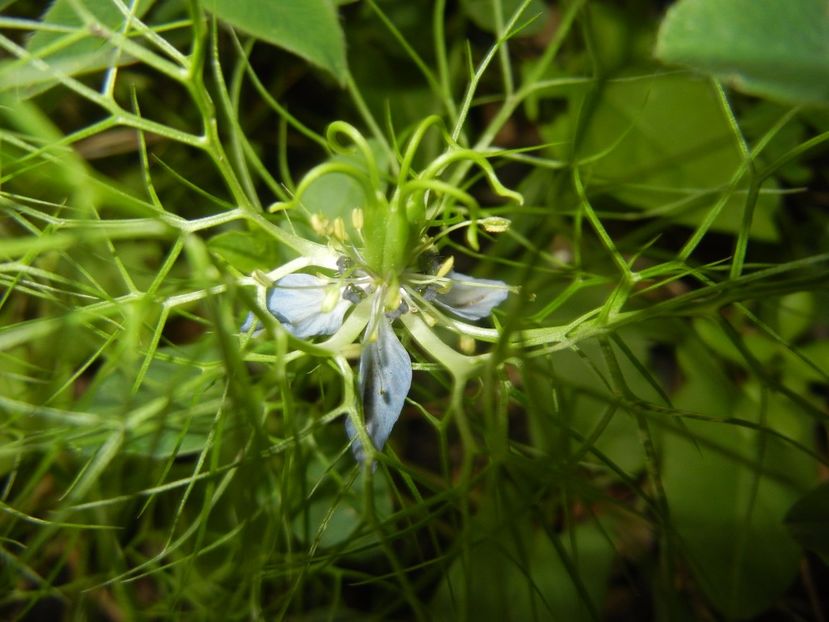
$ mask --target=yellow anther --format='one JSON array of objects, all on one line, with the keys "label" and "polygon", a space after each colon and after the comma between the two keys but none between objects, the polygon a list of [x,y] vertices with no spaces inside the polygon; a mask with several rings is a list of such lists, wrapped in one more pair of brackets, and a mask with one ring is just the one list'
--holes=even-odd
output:
[{"label": "yellow anther", "polygon": [[341,297],[339,287],[334,284],[326,289],[325,296],[321,306],[321,310],[324,314],[333,311]]},{"label": "yellow anther", "polygon": [[399,287],[393,287],[389,289],[386,295],[385,301],[385,310],[390,311],[396,310],[400,306],[401,302],[401,295]]},{"label": "yellow anther", "polygon": [[511,221],[506,218],[494,216],[490,216],[479,221],[486,231],[492,233],[501,233],[507,231],[511,225]]},{"label": "yellow anther", "polygon": [[326,236],[329,234],[330,226],[329,220],[324,216],[315,213],[311,215],[310,222],[311,226],[315,233],[322,236]]},{"label": "yellow anther", "polygon": [[451,256],[443,262],[440,266],[437,272],[436,276],[439,278],[446,276],[452,269],[454,265],[454,258],[455,257]]},{"label": "yellow anther", "polygon": [[333,222],[332,229],[333,236],[340,241],[344,241],[346,238],[346,233],[344,221],[341,217],[336,217]]},{"label": "yellow anther", "polygon": [[359,231],[362,230],[364,223],[364,214],[362,208],[356,208],[351,211],[351,221],[354,229]]},{"label": "yellow anther", "polygon": [[459,348],[464,354],[471,355],[475,353],[476,342],[471,336],[467,335],[460,335],[459,340]]}]

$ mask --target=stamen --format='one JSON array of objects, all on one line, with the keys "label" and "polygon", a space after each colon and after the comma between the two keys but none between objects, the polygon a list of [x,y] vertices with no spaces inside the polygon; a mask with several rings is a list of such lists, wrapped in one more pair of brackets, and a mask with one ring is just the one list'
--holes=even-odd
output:
[{"label": "stamen", "polygon": [[310,224],[315,233],[321,236],[328,236],[330,229],[330,221],[324,216],[315,213],[310,216]]},{"label": "stamen", "polygon": [[362,230],[364,223],[364,216],[362,208],[356,208],[351,211],[351,221],[353,226],[355,230],[360,231]]},{"label": "stamen", "polygon": [[324,313],[329,313],[336,307],[337,303],[341,297],[338,285],[334,285],[326,288],[325,296],[321,305],[321,311]]},{"label": "stamen", "polygon": [[454,264],[454,256],[450,256],[449,258],[444,261],[439,267],[436,273],[437,278],[441,278],[446,276],[453,268]]},{"label": "stamen", "polygon": [[427,302],[431,302],[435,300],[439,293],[437,285],[435,283],[431,283],[420,291],[423,300]]},{"label": "stamen", "polygon": [[343,276],[352,268],[353,264],[352,260],[346,256],[340,256],[337,260],[337,273],[339,276]]},{"label": "stamen", "polygon": [[479,221],[487,232],[494,233],[501,233],[507,231],[511,225],[511,221],[507,218],[495,216],[489,216]]},{"label": "stamen", "polygon": [[342,298],[356,305],[366,297],[365,291],[361,288],[350,282],[344,289],[342,294]]},{"label": "stamen", "polygon": [[476,342],[474,338],[466,334],[461,334],[459,337],[459,349],[465,354],[470,355],[474,355],[476,347]]},{"label": "stamen", "polygon": [[385,314],[388,320],[393,322],[397,319],[402,315],[409,312],[409,305],[405,300],[401,300],[401,301],[397,308]]},{"label": "stamen", "polygon": [[402,301],[399,287],[390,287],[385,297],[384,304],[385,309],[396,310],[400,306]]},{"label": "stamen", "polygon": [[332,236],[341,241],[346,241],[346,233],[344,221],[340,216],[334,219],[332,227]]}]

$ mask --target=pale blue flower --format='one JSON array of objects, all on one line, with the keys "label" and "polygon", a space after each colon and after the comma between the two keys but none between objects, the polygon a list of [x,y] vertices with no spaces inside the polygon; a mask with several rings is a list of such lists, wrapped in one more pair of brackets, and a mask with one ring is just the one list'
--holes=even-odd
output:
[{"label": "pale blue flower", "polygon": [[296,337],[301,338],[334,334],[342,324],[346,312],[351,305],[348,301],[342,298],[342,294],[334,285],[333,304],[330,309],[326,308],[326,299],[332,298],[332,287],[322,279],[308,274],[295,273],[283,277],[271,291],[267,299],[268,310],[275,316],[286,330]]},{"label": "pale blue flower", "polygon": [[[359,391],[367,434],[378,451],[383,448],[401,412],[412,382],[412,365],[410,356],[393,330],[392,324],[399,316],[433,304],[465,320],[479,320],[489,315],[493,308],[506,299],[510,288],[502,281],[475,278],[450,270],[444,277],[433,274],[408,274],[401,277],[397,307],[387,312],[384,307],[391,298],[388,287],[378,283],[362,270],[347,271],[342,261],[339,273],[331,278],[295,272],[279,279],[267,293],[266,306],[270,312],[290,334],[300,339],[335,334],[343,324],[348,310],[364,298],[371,296],[373,312],[364,332],[358,374]],[[352,420],[346,419],[345,425],[356,459],[362,463],[367,457]],[[251,313],[242,327],[243,331],[251,328],[256,320]]]},{"label": "pale blue flower", "polygon": [[479,320],[489,315],[491,310],[507,298],[508,292],[506,284],[502,281],[474,278],[451,270],[446,277],[450,280],[451,286],[447,292],[436,296],[434,300],[437,304],[458,316],[470,320]]}]

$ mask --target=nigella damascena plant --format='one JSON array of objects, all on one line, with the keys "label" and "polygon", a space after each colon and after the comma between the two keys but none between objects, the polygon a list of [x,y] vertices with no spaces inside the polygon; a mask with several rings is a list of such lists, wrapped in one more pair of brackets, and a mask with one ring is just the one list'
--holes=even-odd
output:
[{"label": "nigella damascena plant", "polygon": [[[311,340],[327,337],[322,343],[332,351],[341,350],[354,340],[359,344],[357,399],[362,417],[347,417],[345,426],[355,458],[366,465],[373,462],[374,453],[383,449],[401,412],[413,381],[412,358],[397,333],[402,327],[423,350],[449,370],[457,381],[464,381],[479,359],[450,348],[434,330],[437,325],[459,334],[463,344],[478,337],[495,341],[497,331],[476,325],[507,299],[511,288],[503,281],[473,277],[454,270],[454,257],[442,257],[437,248],[446,230],[444,216],[452,214],[453,229],[464,225],[473,232],[466,237],[476,247],[478,224],[492,232],[503,231],[509,222],[500,217],[479,217],[480,209],[471,194],[438,178],[448,167],[477,166],[497,193],[517,202],[522,198],[501,185],[484,155],[451,143],[444,154],[417,175],[409,168],[423,132],[440,121],[430,117],[415,132],[402,159],[395,188],[388,199],[383,191],[373,154],[364,138],[352,127],[340,122],[329,127],[328,139],[334,152],[347,150],[337,139],[340,133],[347,136],[365,159],[365,169],[341,161],[324,163],[309,172],[296,189],[292,202],[275,206],[278,210],[302,208],[301,198],[312,182],[330,173],[344,173],[360,183],[366,200],[348,213],[349,228],[342,217],[329,218],[313,214],[311,227],[327,241],[323,246],[302,241],[306,254],[273,270],[266,279],[260,278],[260,300],[279,326],[296,339]],[[254,331],[262,325],[251,312],[242,326],[242,332]]]}]

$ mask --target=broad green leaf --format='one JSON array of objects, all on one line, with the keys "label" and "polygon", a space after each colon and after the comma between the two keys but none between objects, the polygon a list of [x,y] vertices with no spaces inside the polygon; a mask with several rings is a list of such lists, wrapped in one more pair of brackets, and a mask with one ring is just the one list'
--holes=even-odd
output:
[{"label": "broad green leaf", "polygon": [[[26,49],[44,61],[58,73],[69,76],[99,71],[114,65],[121,65],[133,62],[133,58],[120,51],[105,39],[98,37],[87,31],[82,18],[76,11],[71,0],[56,0],[40,19],[46,25],[72,28],[73,32],[36,31],[27,43]],[[52,74],[36,67],[31,63],[16,59],[4,61],[0,66],[0,91],[19,88],[18,94],[30,95],[55,85],[57,81]],[[127,20],[112,0],[84,0],[78,4],[103,26],[112,31],[122,31]],[[155,0],[137,0],[133,16],[140,19],[152,6]]]},{"label": "broad green leaf", "polygon": [[539,620],[564,620],[578,622],[593,619],[571,572],[575,572],[594,608],[600,609],[615,552],[607,533],[594,523],[584,523],[557,536],[562,545],[562,552],[569,558],[566,562],[551,540],[549,534],[534,527],[530,521],[519,517],[509,526],[503,525],[494,533],[474,534],[468,557],[459,556],[449,568],[431,603],[430,611],[433,621],[448,622],[463,618],[471,620],[502,620],[516,622]]},{"label": "broad green leaf", "polygon": [[[291,529],[298,540],[309,545],[317,541],[321,547],[333,547],[347,543],[355,549],[374,545],[377,541],[377,534],[369,530],[361,536],[356,534],[361,525],[365,503],[363,496],[364,489],[362,473],[350,488],[341,494],[333,488],[333,481],[321,486],[319,480],[325,477],[327,472],[326,466],[316,459],[308,465],[307,478],[307,487],[317,491],[305,506],[295,514]],[[384,520],[391,515],[393,509],[389,481],[384,477],[375,474],[372,479],[372,490],[374,510],[379,519]]]},{"label": "broad green leaf", "polygon": [[[172,455],[182,455],[199,451],[203,448],[221,400],[221,383],[215,381],[214,375],[205,372],[206,361],[219,359],[216,353],[199,343],[189,346],[159,349],[156,357],[151,362],[141,385],[136,392],[132,392],[134,374],[121,369],[112,371],[85,396],[83,402],[89,412],[121,418],[125,423],[124,451],[156,458],[165,458]],[[134,418],[134,413],[154,403],[158,405],[151,416]]]},{"label": "broad green leaf", "polygon": [[[570,351],[557,352],[555,367],[556,382],[562,387],[575,390],[568,403],[568,425],[586,439],[600,431],[592,445],[618,467],[632,475],[640,472],[644,465],[644,458],[636,422],[631,413],[621,409],[611,412],[608,406],[616,401],[616,397],[606,383],[612,383],[606,372],[606,366],[597,342],[586,342],[580,345],[580,355]],[[630,392],[643,400],[658,403],[661,399],[629,360],[617,351],[617,362]],[[625,335],[625,342],[639,361],[646,361],[648,342],[633,334]],[[605,374],[603,380],[597,373]]]},{"label": "broad green leaf", "polygon": [[825,482],[807,493],[794,504],[786,515],[785,522],[793,537],[805,548],[820,554],[829,565],[829,507],[829,483]]},{"label": "broad green leaf", "polygon": [[208,249],[221,257],[231,265],[242,273],[249,273],[256,269],[270,270],[282,263],[283,258],[279,251],[279,243],[271,236],[259,230],[239,231],[233,231],[221,232],[208,240]]},{"label": "broad green leaf", "polygon": [[668,12],[659,32],[656,56],[666,63],[685,65],[730,82],[737,88],[756,95],[792,102],[816,102],[829,103],[829,11],[825,0],[679,0]]},{"label": "broad green leaf", "polygon": [[[366,199],[362,188],[358,182],[348,175],[340,173],[331,173],[316,180],[310,185],[302,198],[302,205],[311,214],[322,216],[331,221],[342,217],[350,238],[354,232],[351,214],[353,210],[364,206]],[[340,156],[333,156],[332,161],[344,161],[351,160]]]},{"label": "broad green leaf", "polygon": [[[699,338],[713,351],[723,358],[744,368],[749,368],[746,358],[735,343],[728,337],[717,323],[709,318],[696,318],[691,321],[694,330]],[[764,364],[769,363],[779,350],[778,343],[773,341],[764,334],[745,330],[741,333],[742,345],[760,362]]]},{"label": "broad green leaf", "polygon": [[[113,0],[83,0],[76,2],[69,0],[55,0],[41,18],[42,23],[49,25],[84,28],[84,20],[72,4],[76,4],[96,19],[99,24],[112,30],[122,27],[125,22],[125,17]],[[27,49],[32,53],[36,53],[65,38],[65,33],[42,30],[33,34],[27,45]],[[83,50],[90,51],[105,45],[105,41],[94,37],[91,31],[84,41],[74,44],[63,52]],[[136,8],[133,15],[140,19],[151,7],[156,0],[137,0],[129,1],[123,2],[128,8],[134,4]]]},{"label": "broad green leaf", "polygon": [[589,34],[592,40],[590,57],[596,64],[600,75],[613,75],[632,65],[645,65],[651,63],[656,33],[649,20],[642,20],[641,16],[621,3],[590,3],[588,24]]},{"label": "broad green leaf", "polygon": [[285,0],[273,1],[251,0],[205,0],[203,5],[220,19],[237,28],[260,39],[289,51],[328,71],[342,84],[348,72],[344,38],[335,8],[329,0]]},{"label": "broad green leaf", "polygon": [[[777,164],[806,140],[814,131],[821,132],[819,117],[822,111],[829,112],[829,109],[808,108],[779,128],[757,157],[756,164],[758,168]],[[790,105],[763,100],[756,100],[751,106],[741,107],[739,114],[740,127],[750,145],[755,145],[764,140],[768,134],[790,110]],[[786,182],[789,187],[809,186],[815,173],[806,160],[796,159],[777,167],[774,174],[779,179]],[[809,117],[816,117],[815,121],[811,121]]]},{"label": "broad green leaf", "polygon": [[[356,233],[352,224],[352,210],[364,207],[366,200],[365,194],[360,183],[350,176],[342,173],[330,173],[322,176],[312,182],[301,198],[302,208],[310,214],[323,217],[330,222],[340,217],[345,225],[347,236],[354,240]],[[354,153],[333,155],[328,161],[346,163],[362,171],[367,170],[367,163],[359,153]],[[368,140],[379,171],[387,171],[388,164],[385,152],[376,140]]]},{"label": "broad green leaf", "polygon": [[676,547],[691,569],[698,584],[714,605],[729,618],[748,618],[762,612],[784,593],[797,575],[801,550],[787,532],[782,520],[790,506],[815,480],[815,465],[811,458],[799,450],[769,435],[762,435],[750,428],[733,426],[716,420],[735,417],[763,427],[769,427],[802,443],[809,443],[810,427],[806,417],[789,402],[774,394],[761,395],[763,390],[757,383],[747,383],[741,391],[697,341],[689,341],[677,352],[686,383],[674,398],[675,406],[713,418],[708,422],[688,420],[686,430],[693,434],[693,439],[678,429],[666,436],[661,446],[664,459],[663,482],[677,539]]},{"label": "broad green leaf", "polygon": [[[592,174],[589,179],[589,192],[610,196],[648,214],[691,226],[699,225],[718,200],[742,162],[742,156],[728,120],[712,86],[708,82],[677,75],[658,75],[648,78],[612,81],[603,88],[594,107],[589,107],[586,95],[574,95],[571,100],[574,107],[582,110],[585,126],[577,154]],[[757,238],[774,239],[777,235],[772,215],[779,202],[776,195],[760,194],[756,205],[751,232]],[[713,225],[713,229],[733,233],[741,227],[746,184],[744,183],[730,197]],[[551,143],[568,144],[574,131],[563,116],[560,122],[546,129],[545,136]]]}]

